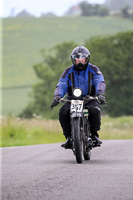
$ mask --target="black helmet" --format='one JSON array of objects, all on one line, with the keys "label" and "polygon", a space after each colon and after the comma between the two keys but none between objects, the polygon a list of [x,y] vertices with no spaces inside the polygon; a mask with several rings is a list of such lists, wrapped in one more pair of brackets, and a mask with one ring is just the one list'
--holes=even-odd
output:
[{"label": "black helmet", "polygon": [[88,49],[86,47],[82,46],[76,46],[78,47],[74,48],[71,54],[71,58],[75,68],[78,70],[83,70],[87,67],[90,57],[90,53]]}]

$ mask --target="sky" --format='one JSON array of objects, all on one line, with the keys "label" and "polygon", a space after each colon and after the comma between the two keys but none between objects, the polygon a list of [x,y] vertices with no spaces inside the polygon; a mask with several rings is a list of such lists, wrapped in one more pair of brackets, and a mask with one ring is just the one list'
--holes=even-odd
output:
[{"label": "sky", "polygon": [[[3,17],[7,17],[11,15],[13,16],[25,9],[26,10],[37,17],[38,17],[43,13],[53,12],[54,13],[58,16],[62,16],[71,6],[76,5],[80,2],[85,1],[83,0],[0,0],[0,16]],[[101,4],[105,2],[105,0],[87,0],[88,3],[97,3]]]}]

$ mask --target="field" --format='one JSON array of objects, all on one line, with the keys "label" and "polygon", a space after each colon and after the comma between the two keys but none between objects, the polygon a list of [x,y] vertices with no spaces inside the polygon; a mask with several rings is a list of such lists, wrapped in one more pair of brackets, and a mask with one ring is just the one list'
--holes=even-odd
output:
[{"label": "field", "polygon": [[[59,123],[58,120],[47,120],[36,117],[37,118],[35,118],[31,120],[24,119],[22,120],[18,118],[4,118],[2,119],[2,123],[0,124],[2,136],[1,146],[16,146],[27,145],[40,144],[53,143],[64,142],[66,138],[62,135],[62,131]],[[105,117],[102,117],[102,122],[101,131],[99,132],[101,140],[108,139],[133,139],[133,133],[132,135],[133,125],[133,117],[127,117],[111,118],[107,116],[103,116]]]},{"label": "field", "polygon": [[73,41],[77,42],[79,44],[83,45],[85,40],[95,36],[102,35],[110,35],[118,32],[122,32],[130,30],[133,30],[133,25],[132,20],[119,18],[107,17],[60,17],[58,18],[29,18],[25,19],[19,18],[8,18],[3,20],[3,70],[2,75],[3,79],[2,90],[2,109],[3,107],[2,115],[6,115],[11,113],[16,114],[20,113],[27,103],[29,98],[28,97],[29,92],[31,91],[32,85],[38,82],[38,80],[35,74],[32,66],[43,60],[41,54],[41,50],[45,48],[50,54],[50,49],[55,45],[59,44],[66,41],[68,42]]},{"label": "field", "polygon": [[3,108],[3,113],[5,113],[9,115],[16,114],[18,114],[18,111],[21,111],[20,108],[25,108],[27,105],[27,103],[29,99],[29,95],[31,91],[31,87],[23,87],[21,88],[17,87],[11,88],[13,87],[5,89],[3,91],[3,103],[2,110]]}]

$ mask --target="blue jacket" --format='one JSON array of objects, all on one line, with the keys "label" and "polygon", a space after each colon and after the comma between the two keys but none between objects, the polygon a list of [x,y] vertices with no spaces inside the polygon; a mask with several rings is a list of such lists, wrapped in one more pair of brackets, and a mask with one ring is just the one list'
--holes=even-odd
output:
[{"label": "blue jacket", "polygon": [[[82,89],[83,95],[85,96],[89,94],[93,96],[96,96],[100,94],[104,95],[106,87],[105,84],[104,78],[98,67],[89,63],[86,69],[82,71],[79,71],[74,68],[74,65],[71,66],[65,69],[65,70],[60,78],[55,90],[54,95],[55,96],[60,95],[58,96],[63,97],[67,92],[68,94],[68,96],[72,96],[72,89],[76,87]],[[90,82],[91,79],[91,84]]]}]

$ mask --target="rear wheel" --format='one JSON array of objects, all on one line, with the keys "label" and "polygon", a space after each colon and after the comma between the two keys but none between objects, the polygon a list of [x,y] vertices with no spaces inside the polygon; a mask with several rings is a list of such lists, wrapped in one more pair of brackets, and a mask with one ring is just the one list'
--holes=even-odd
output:
[{"label": "rear wheel", "polygon": [[81,132],[80,125],[81,119],[79,118],[73,118],[73,136],[74,142],[75,154],[77,163],[82,163],[82,147]]}]

